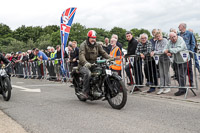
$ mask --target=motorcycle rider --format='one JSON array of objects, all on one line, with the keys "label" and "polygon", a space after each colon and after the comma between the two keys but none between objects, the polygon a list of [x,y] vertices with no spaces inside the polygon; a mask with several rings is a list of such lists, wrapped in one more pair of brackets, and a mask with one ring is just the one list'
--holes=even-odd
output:
[{"label": "motorcycle rider", "polygon": [[86,40],[80,45],[79,58],[79,68],[80,72],[83,76],[83,87],[82,92],[79,93],[84,96],[86,98],[88,98],[88,94],[90,90],[88,89],[90,88],[89,83],[90,78],[91,74],[90,67],[91,69],[92,64],[96,62],[98,56],[100,55],[104,58],[111,60],[115,60],[109,56],[103,49],[100,44],[96,43],[96,32],[94,30],[90,30],[87,35],[88,36],[87,40]]},{"label": "motorcycle rider", "polygon": [[[6,66],[10,65],[11,62],[7,59],[0,53],[0,63],[2,61]],[[7,73],[9,76],[10,78],[11,74],[11,68],[9,67],[6,68]],[[1,65],[2,65],[2,64],[1,63]]]}]

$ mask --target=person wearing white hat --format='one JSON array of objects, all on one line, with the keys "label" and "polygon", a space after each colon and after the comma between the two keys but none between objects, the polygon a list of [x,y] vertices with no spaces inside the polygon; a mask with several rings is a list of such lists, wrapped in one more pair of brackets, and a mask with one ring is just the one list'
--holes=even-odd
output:
[{"label": "person wearing white hat", "polygon": [[53,47],[48,46],[47,49],[47,54],[46,54],[49,58],[51,54],[51,48]]}]

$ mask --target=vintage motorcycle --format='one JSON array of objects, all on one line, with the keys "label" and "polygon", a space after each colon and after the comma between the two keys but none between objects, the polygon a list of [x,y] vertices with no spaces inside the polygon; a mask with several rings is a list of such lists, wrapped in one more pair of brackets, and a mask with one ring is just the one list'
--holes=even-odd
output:
[{"label": "vintage motorcycle", "polygon": [[11,84],[10,77],[7,72],[6,69],[8,69],[9,65],[5,66],[6,65],[0,65],[0,94],[4,97],[2,98],[6,101],[9,101],[10,100],[12,87]]},{"label": "vintage motorcycle", "polygon": [[80,74],[78,68],[79,67],[74,67],[72,72],[73,82],[75,89],[75,93],[80,101],[85,101],[89,100],[93,101],[94,100],[98,100],[103,99],[103,101],[106,100],[108,100],[108,102],[111,106],[112,108],[117,109],[121,109],[125,106],[127,99],[127,89],[126,89],[121,77],[116,73],[111,71],[109,68],[109,66],[115,63],[114,61],[102,60],[97,60],[97,63],[93,64],[92,65],[91,69],[90,87],[89,98],[87,99],[79,93],[82,91],[83,81],[83,75]]}]

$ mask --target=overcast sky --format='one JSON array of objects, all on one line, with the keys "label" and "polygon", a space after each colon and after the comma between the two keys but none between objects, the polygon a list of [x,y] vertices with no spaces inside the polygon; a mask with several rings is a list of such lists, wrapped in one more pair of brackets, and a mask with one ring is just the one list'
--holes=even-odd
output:
[{"label": "overcast sky", "polygon": [[188,27],[194,29],[194,33],[195,32],[200,34],[200,0],[2,0],[0,10],[0,22],[8,25],[13,30],[23,25],[30,26],[41,26],[43,27],[47,25],[60,25],[60,16],[64,10],[70,7],[77,7],[76,16],[75,14],[74,22],[78,22],[84,25],[88,28],[93,27],[103,28],[109,30],[115,26],[124,28],[127,30],[134,28],[144,28],[150,30],[154,28],[159,28],[168,33],[170,28],[174,28],[178,30],[179,23],[183,22],[187,23]]}]

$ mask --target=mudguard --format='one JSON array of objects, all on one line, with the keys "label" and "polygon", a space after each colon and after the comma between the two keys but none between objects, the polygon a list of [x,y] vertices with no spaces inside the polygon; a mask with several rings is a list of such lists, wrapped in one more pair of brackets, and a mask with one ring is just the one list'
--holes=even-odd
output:
[{"label": "mudguard", "polygon": [[123,79],[116,73],[114,71],[111,76],[108,77],[113,78],[114,78],[120,81]]},{"label": "mudguard", "polygon": [[[110,85],[111,85],[110,80],[112,78],[117,79],[115,80],[121,81],[122,79],[118,74],[114,73],[113,72],[111,76],[109,75],[105,76],[107,77],[103,79],[105,80],[103,81],[105,90],[112,88]],[[112,92],[112,89],[111,90]]]}]

